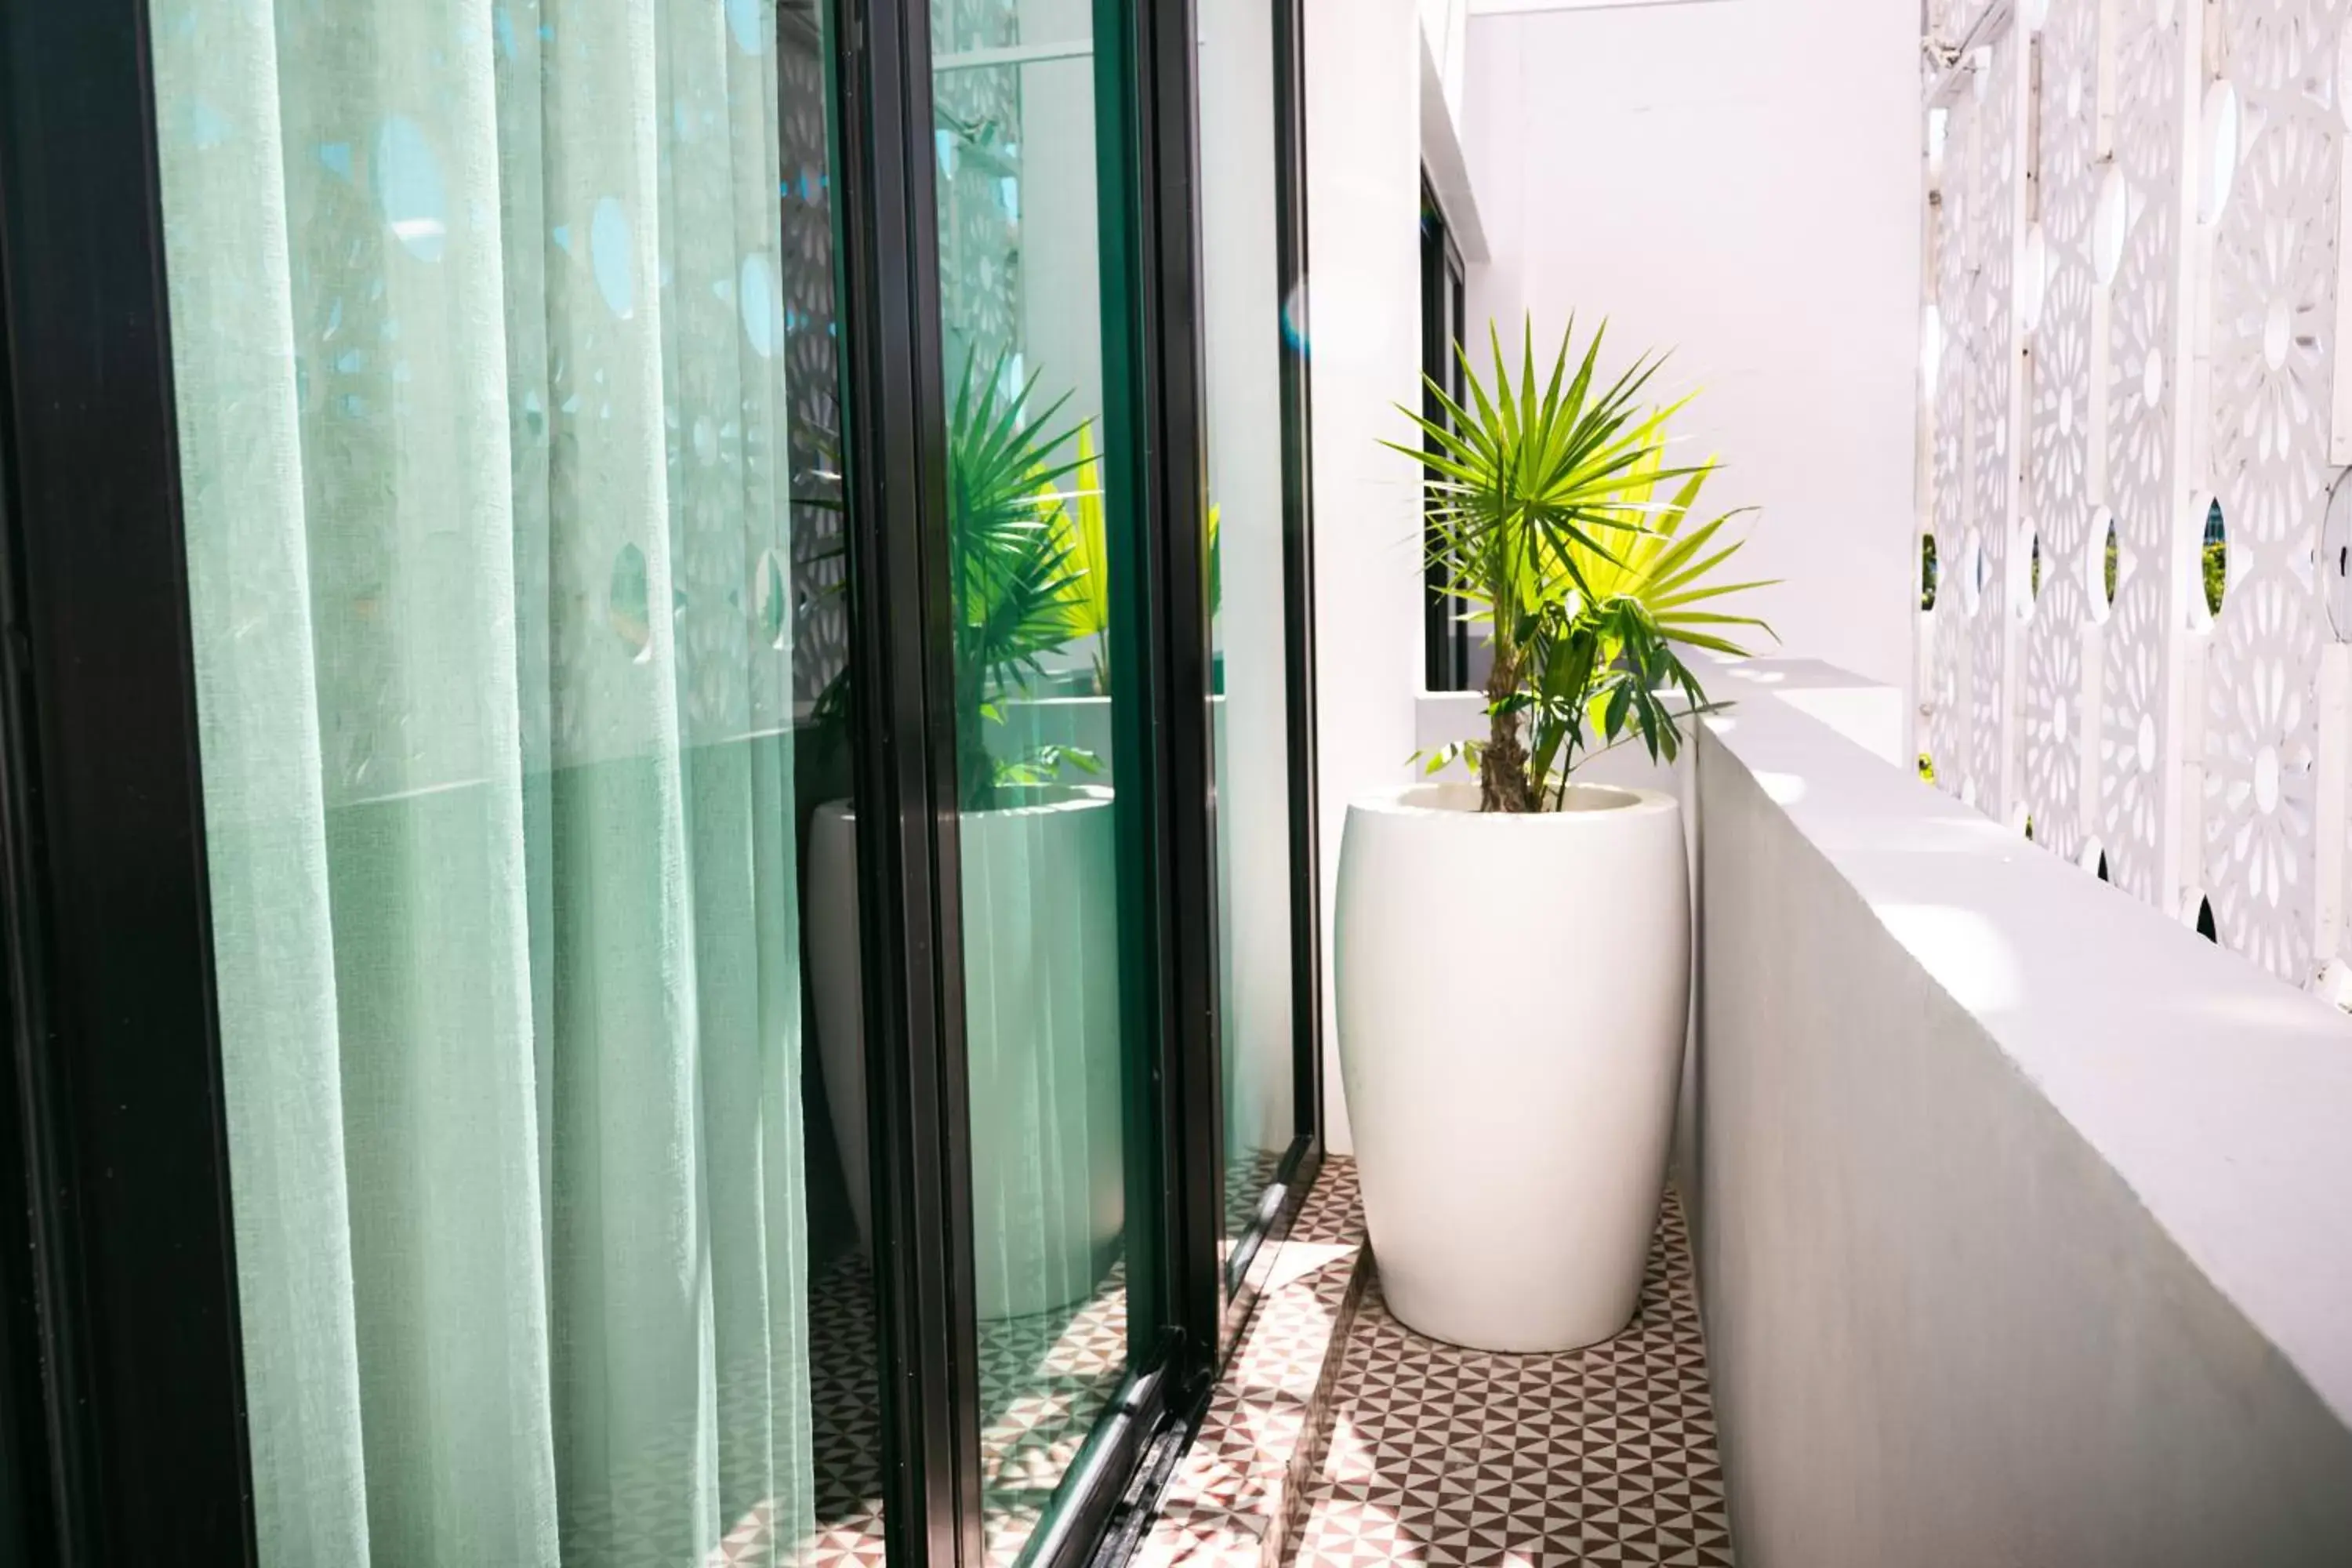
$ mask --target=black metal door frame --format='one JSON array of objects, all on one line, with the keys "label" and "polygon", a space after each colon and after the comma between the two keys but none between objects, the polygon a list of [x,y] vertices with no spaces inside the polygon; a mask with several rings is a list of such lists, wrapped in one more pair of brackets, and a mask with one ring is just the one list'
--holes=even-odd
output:
[{"label": "black metal door frame", "polygon": [[87,0],[86,5],[0,6],[0,311],[8,353],[0,458],[7,529],[0,548],[0,737],[13,1096],[31,1271],[12,1284],[11,1388],[41,1390],[44,1418],[16,1422],[19,1491],[34,1501],[35,1551],[61,1564],[250,1563],[254,1543],[210,938],[188,606],[144,0]]},{"label": "black metal door frame", "polygon": [[843,314],[853,694],[862,952],[889,956],[865,965],[876,1287],[884,1379],[885,1536],[889,1562],[929,1568],[978,1568],[983,1560],[978,1369],[970,1213],[970,1142],[964,1068],[951,584],[946,561],[946,464],[928,5],[891,0],[835,0],[835,88],[840,186],[837,257]]}]

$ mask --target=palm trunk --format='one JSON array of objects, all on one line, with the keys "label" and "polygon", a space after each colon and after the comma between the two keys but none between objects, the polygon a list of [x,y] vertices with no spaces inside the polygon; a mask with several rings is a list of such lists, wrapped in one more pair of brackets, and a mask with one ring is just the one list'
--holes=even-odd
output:
[{"label": "palm trunk", "polygon": [[1500,707],[1518,688],[1518,650],[1506,647],[1498,637],[1496,642],[1494,662],[1485,689],[1489,706],[1490,735],[1480,769],[1481,812],[1529,813],[1538,809],[1528,771],[1528,753],[1523,743],[1520,715],[1515,711],[1501,711]]}]

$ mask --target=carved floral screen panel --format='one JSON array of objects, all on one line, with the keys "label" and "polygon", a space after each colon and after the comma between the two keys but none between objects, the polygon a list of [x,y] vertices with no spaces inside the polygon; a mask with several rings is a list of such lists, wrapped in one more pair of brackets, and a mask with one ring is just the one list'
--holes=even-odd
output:
[{"label": "carved floral screen panel", "polygon": [[2352,396],[2336,390],[2347,82],[2352,80],[2351,0],[2017,0],[1932,10],[1927,100],[1929,158],[1921,379],[1926,446],[1921,529],[1935,564],[1922,625],[1921,748],[1937,784],[2285,979],[2352,995],[2345,926],[2347,714],[2352,499],[2330,507],[2352,449]]}]

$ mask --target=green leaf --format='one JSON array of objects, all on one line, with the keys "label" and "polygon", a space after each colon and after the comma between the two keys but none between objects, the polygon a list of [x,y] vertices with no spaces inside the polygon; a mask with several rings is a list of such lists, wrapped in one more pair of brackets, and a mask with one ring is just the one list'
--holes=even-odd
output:
[{"label": "green leaf", "polygon": [[1637,735],[1655,756],[1671,759],[1681,748],[1683,714],[1654,695],[1657,689],[1687,690],[1694,707],[1704,700],[1671,644],[1739,653],[1727,633],[1742,626],[1770,632],[1759,620],[1714,607],[1762,584],[1714,581],[1741,545],[1722,536],[1733,510],[1698,522],[1693,517],[1719,466],[1674,460],[1672,426],[1689,401],[1646,402],[1664,356],[1639,354],[1612,376],[1605,368],[1607,323],[1581,340],[1572,321],[1547,366],[1538,357],[1529,323],[1514,364],[1491,324],[1486,371],[1457,343],[1461,394],[1432,382],[1424,410],[1400,409],[1417,444],[1386,443],[1423,464],[1427,501],[1425,564],[1486,628],[1497,668],[1513,686],[1488,705],[1496,737],[1519,731],[1533,779],[1498,784],[1502,799],[1554,798],[1595,741],[1603,748]]}]

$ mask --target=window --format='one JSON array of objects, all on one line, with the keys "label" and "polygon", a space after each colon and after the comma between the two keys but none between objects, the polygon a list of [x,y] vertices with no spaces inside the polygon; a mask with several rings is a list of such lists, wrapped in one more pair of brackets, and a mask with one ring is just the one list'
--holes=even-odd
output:
[{"label": "window", "polygon": [[[1423,374],[1453,398],[1462,396],[1464,384],[1457,353],[1463,328],[1465,287],[1464,263],[1435,193],[1424,175],[1422,209],[1422,359]],[[1473,658],[1467,604],[1448,592],[1443,570],[1433,563],[1426,572],[1427,590],[1424,614],[1425,689],[1433,692],[1474,689]],[[1423,389],[1423,417],[1444,423],[1446,410],[1433,392]]]}]

